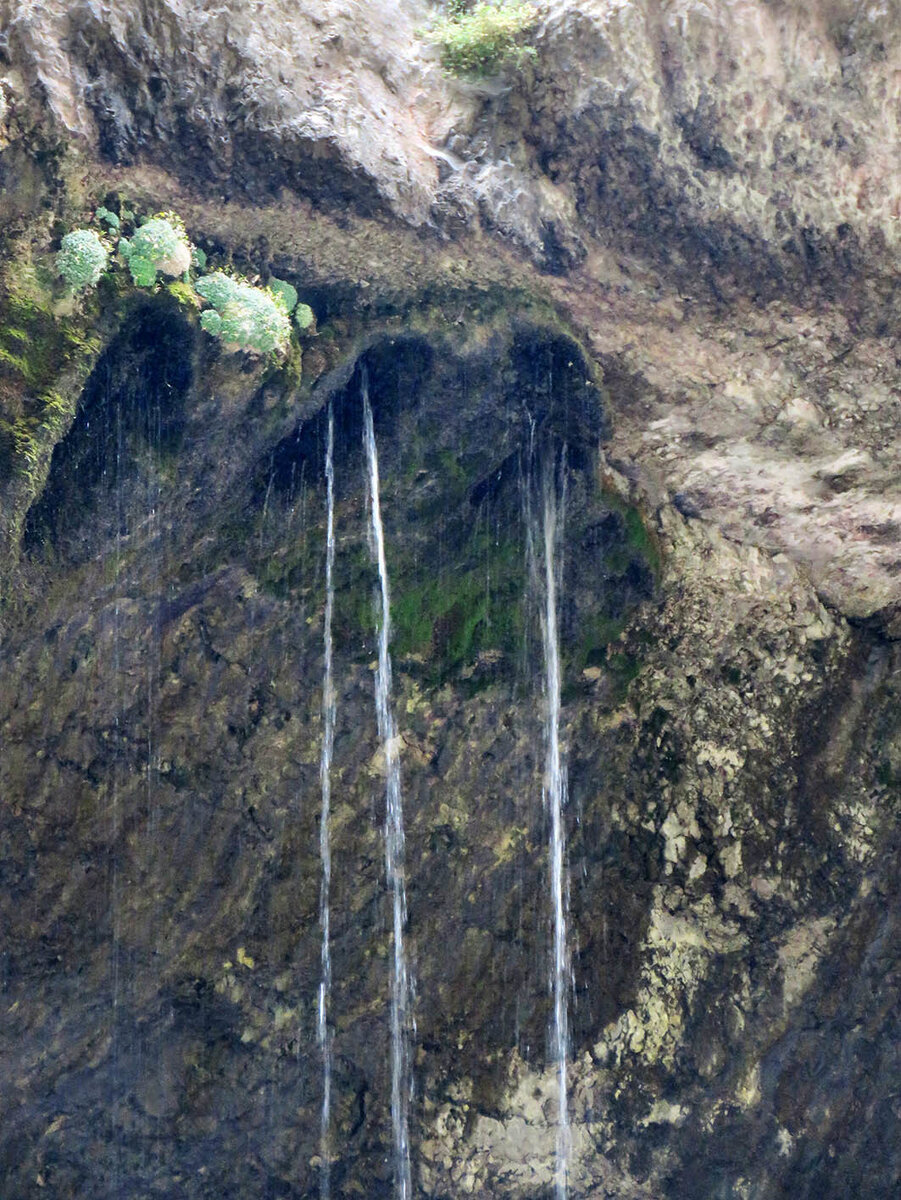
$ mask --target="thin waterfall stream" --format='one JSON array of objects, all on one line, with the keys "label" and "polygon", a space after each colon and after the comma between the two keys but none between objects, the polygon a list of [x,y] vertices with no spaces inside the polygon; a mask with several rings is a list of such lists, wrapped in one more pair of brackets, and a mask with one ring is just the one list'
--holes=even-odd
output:
[{"label": "thin waterfall stream", "polygon": [[369,401],[367,376],[364,370],[361,383],[364,423],[364,438],[368,469],[372,546],[379,573],[381,605],[376,678],[376,708],[378,732],[385,758],[386,784],[385,848],[387,879],[392,898],[393,920],[393,952],[390,989],[391,1097],[395,1190],[398,1200],[409,1200],[412,1191],[408,1120],[410,1084],[410,1057],[411,983],[405,954],[404,933],[406,923],[405,848],[400,771],[395,720],[391,706],[390,611],[389,588],[379,491],[379,470],[372,411]]},{"label": "thin waterfall stream", "polygon": [[546,752],[543,800],[550,819],[549,876],[552,907],[553,945],[551,980],[553,999],[552,1055],[558,1079],[558,1117],[556,1142],[555,1193],[557,1200],[566,1200],[568,1189],[570,1142],[568,1091],[570,961],[567,930],[568,890],[565,865],[566,849],[563,816],[567,798],[567,777],[560,739],[561,702],[561,677],[557,599],[560,566],[557,545],[565,517],[565,453],[562,461],[563,493],[559,501],[553,458],[549,455],[542,472],[542,528],[543,532],[545,605],[541,623],[544,655],[546,704]]},{"label": "thin waterfall stream", "polygon": [[330,1133],[331,1111],[332,1061],[331,1033],[328,1026],[332,975],[330,939],[331,836],[330,831],[331,771],[336,711],[332,654],[332,628],[334,608],[334,571],[335,549],[334,516],[334,411],[329,404],[325,469],[327,500],[326,595],[323,628],[322,742],[320,764],[321,804],[320,839],[321,877],[320,912],[321,936],[321,975],[318,1012],[318,1038],[322,1060],[323,1085],[320,1144],[320,1194],[323,1200],[329,1200],[331,1183],[331,1142]]}]

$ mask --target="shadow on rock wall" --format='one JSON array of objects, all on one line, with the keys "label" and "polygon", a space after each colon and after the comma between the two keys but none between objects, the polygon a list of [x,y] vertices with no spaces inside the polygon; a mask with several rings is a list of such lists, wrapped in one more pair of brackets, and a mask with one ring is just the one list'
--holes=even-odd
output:
[{"label": "shadow on rock wall", "polygon": [[[6,894],[5,988],[21,1016],[6,1029],[6,1049],[30,1099],[8,1114],[4,1177],[23,1197],[36,1194],[38,1176],[59,1196],[131,1194],[151,1184],[160,1195],[307,1195],[314,1186],[321,1087],[314,1015],[319,978],[318,775],[324,548],[323,432],[328,403],[338,423],[335,660],[338,706],[332,789],[336,1195],[390,1195],[387,994],[390,939],[382,844],[384,789],[371,686],[376,627],[361,448],[360,391],[364,368],[375,415],[394,622],[395,687],[407,818],[409,945],[416,981],[416,1078],[436,1095],[462,1071],[474,1081],[483,1106],[496,1104],[511,1049],[541,1065],[547,1048],[549,923],[542,783],[541,653],[536,594],[527,551],[542,456],[567,478],[562,605],[566,721],[573,760],[572,844],[581,882],[573,893],[578,1048],[630,997],[638,962],[621,948],[638,945],[645,917],[642,884],[614,850],[581,838],[577,818],[602,826],[601,743],[582,735],[589,699],[583,672],[603,662],[605,645],[657,585],[641,518],[600,487],[595,449],[604,428],[603,395],[573,342],[531,327],[456,349],[423,334],[377,339],[352,362],[293,433],[272,445],[252,396],[219,408],[217,422],[196,419],[215,402],[216,373],[192,370],[191,336],[178,317],[137,313],[97,367],[29,522],[27,546],[48,588],[4,646],[3,769]],[[216,446],[230,448],[231,484],[207,469]],[[163,541],[135,524],[150,513]]]}]

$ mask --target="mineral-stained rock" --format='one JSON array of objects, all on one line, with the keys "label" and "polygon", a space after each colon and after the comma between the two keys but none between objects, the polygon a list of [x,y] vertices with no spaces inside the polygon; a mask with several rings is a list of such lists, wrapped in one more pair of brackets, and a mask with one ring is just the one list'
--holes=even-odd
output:
[{"label": "mineral-stained rock", "polygon": [[[382,836],[385,752],[376,739],[372,674],[376,651],[359,402],[364,367],[375,412],[394,624],[394,689],[407,828],[408,945],[416,988],[411,1133],[417,1197],[539,1200],[553,1187],[558,1097],[548,1051],[550,941],[535,504],[543,462],[568,464],[560,603],[572,977],[571,1198],[888,1197],[898,1182],[898,816],[901,781],[897,307],[901,10],[896,0],[550,0],[523,68],[481,82],[446,77],[427,35],[433,5],[348,3],[0,0],[0,284],[0,996],[0,1196],[302,1197],[319,1194],[319,819],[326,411],[335,413],[337,526],[335,660],[338,702],[332,794],[333,1197],[392,1197],[388,991],[391,939]],[[49,268],[63,230],[88,222],[99,204],[179,212],[214,264],[287,280],[316,314],[316,331],[283,369],[219,352],[177,292],[139,293],[109,282],[79,303],[64,297]]]},{"label": "mineral-stained rock", "polygon": [[[114,163],[159,162],[217,195],[237,193],[261,199],[285,186],[328,206],[347,203],[369,212],[389,209],[416,223],[425,218],[437,168],[419,127],[442,101],[443,84],[434,64],[422,61],[415,23],[426,16],[422,4],[360,7],[340,1],[304,5],[282,0],[261,7],[247,0],[220,6],[154,0],[149,4],[108,6],[86,0],[76,4],[8,5],[10,47],[15,62],[44,94],[53,116],[69,131],[89,139],[104,158]],[[424,77],[431,80],[435,95],[426,95]]]}]

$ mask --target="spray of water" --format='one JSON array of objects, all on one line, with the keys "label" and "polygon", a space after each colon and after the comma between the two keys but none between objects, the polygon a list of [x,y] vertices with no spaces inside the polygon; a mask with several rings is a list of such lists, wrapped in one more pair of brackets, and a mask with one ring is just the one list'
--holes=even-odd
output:
[{"label": "spray of water", "polygon": [[567,778],[560,740],[561,680],[557,601],[559,564],[557,547],[558,535],[562,533],[565,509],[565,492],[558,506],[558,492],[553,459],[548,454],[542,473],[542,512],[545,604],[541,622],[545,669],[546,715],[545,739],[546,745],[545,778],[543,796],[550,823],[549,878],[552,903],[553,942],[551,981],[553,997],[553,1024],[552,1053],[558,1080],[558,1117],[556,1147],[555,1189],[556,1200],[567,1200],[571,1142],[569,1119],[568,1088],[569,1033],[568,1006],[570,971],[567,931],[568,893],[565,865],[566,851],[563,815],[567,798]]},{"label": "spray of water", "polygon": [[376,677],[376,706],[378,730],[385,758],[386,786],[385,848],[387,877],[393,905],[393,953],[390,995],[392,1092],[391,1102],[396,1200],[410,1200],[412,1192],[408,1124],[410,1072],[411,983],[406,960],[404,938],[406,911],[404,856],[405,850],[400,770],[395,721],[391,707],[390,608],[388,578],[379,493],[379,470],[372,414],[368,394],[368,382],[364,371],[361,384],[364,421],[364,439],[368,470],[372,545],[380,582],[381,616],[378,633],[379,650]]},{"label": "spray of water", "polygon": [[322,742],[320,763],[321,800],[320,851],[322,872],[320,902],[321,946],[321,976],[318,1013],[318,1040],[322,1058],[323,1086],[320,1145],[320,1195],[323,1200],[329,1200],[331,1192],[331,1137],[332,1042],[328,1023],[332,976],[330,929],[331,844],[330,837],[331,766],[334,738],[336,704],[333,680],[332,645],[332,625],[334,605],[334,570],[335,548],[334,523],[334,471],[333,466],[334,428],[333,409],[329,405],[325,470],[327,498],[326,601],[323,626],[324,660],[322,697]]}]

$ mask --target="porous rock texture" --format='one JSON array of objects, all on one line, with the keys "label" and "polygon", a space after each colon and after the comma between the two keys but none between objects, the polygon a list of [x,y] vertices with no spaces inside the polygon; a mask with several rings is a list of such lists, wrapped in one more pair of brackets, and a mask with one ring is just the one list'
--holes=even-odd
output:
[{"label": "porous rock texture", "polygon": [[[319,795],[326,409],[337,418],[336,736],[333,793],[334,1112],[331,1185],[334,1197],[393,1196],[387,998],[390,931],[382,842],[384,756],[377,744],[371,688],[375,641],[358,407],[364,366],[376,414],[393,604],[396,705],[406,807],[410,957],[416,982],[411,1154],[416,1196],[533,1199],[553,1193],[557,1084],[547,1057],[549,930],[538,599],[529,543],[541,472],[565,451],[570,476],[561,599],[572,971],[572,1197],[885,1197],[899,1188],[897,803],[901,787],[898,318],[901,5],[893,0],[556,0],[538,7],[534,60],[486,81],[443,75],[424,3],[2,0],[0,477],[0,920],[1,1194],[5,1197],[296,1197],[319,1195]],[[101,204],[177,210],[214,261],[291,280],[315,308],[319,335],[303,339],[303,376],[218,351],[177,296],[107,288],[75,306],[49,278],[58,237]]]}]

